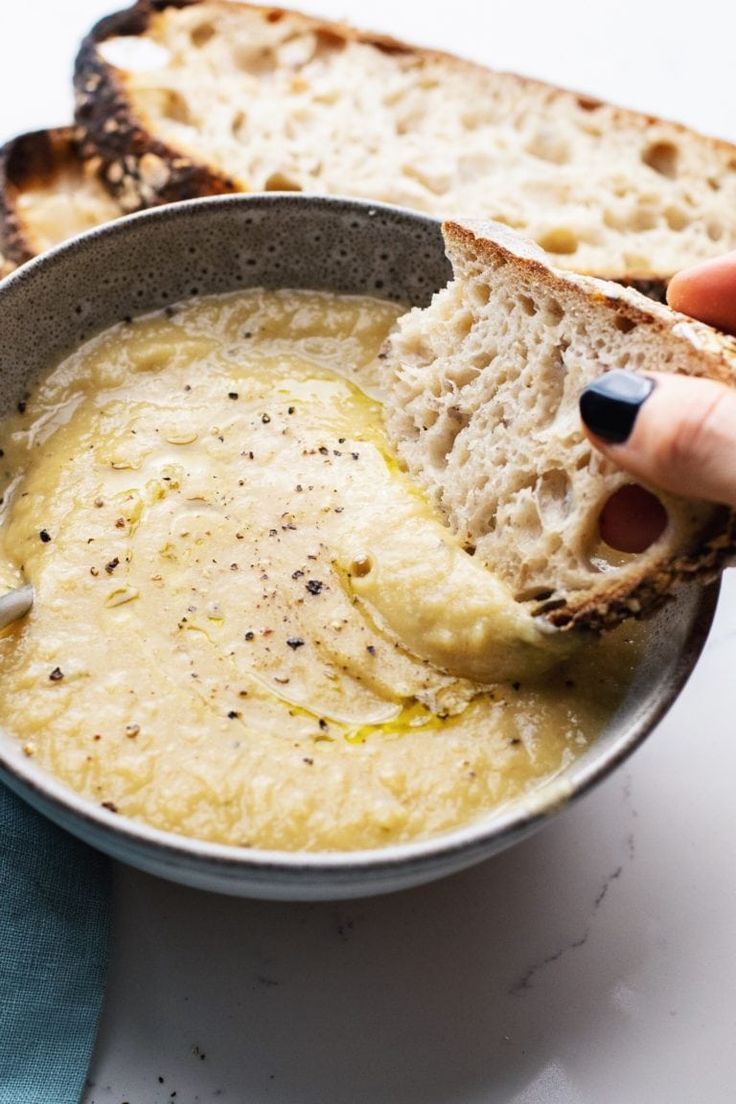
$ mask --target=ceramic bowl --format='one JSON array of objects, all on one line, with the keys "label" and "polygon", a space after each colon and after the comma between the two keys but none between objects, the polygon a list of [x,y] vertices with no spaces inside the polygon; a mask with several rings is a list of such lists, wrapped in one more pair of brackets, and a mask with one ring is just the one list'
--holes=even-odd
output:
[{"label": "ceramic bowl", "polygon": [[[134,215],[92,231],[27,264],[0,284],[0,415],[13,408],[36,375],[98,331],[122,319],[194,296],[252,286],[313,288],[367,294],[423,306],[450,275],[438,222],[400,209],[348,200],[274,194],[196,200]],[[36,766],[7,735],[0,733],[0,778],[14,791],[61,826],[115,858],[166,878],[209,890],[244,896],[296,900],[341,898],[380,893],[418,884],[467,867],[524,838],[610,773],[649,734],[680,692],[702,649],[715,609],[717,586],[685,590],[652,620],[647,644],[625,698],[599,738],[565,772],[526,799],[447,834],[408,844],[350,853],[291,853],[229,847],[169,834],[115,814],[83,798]]]}]

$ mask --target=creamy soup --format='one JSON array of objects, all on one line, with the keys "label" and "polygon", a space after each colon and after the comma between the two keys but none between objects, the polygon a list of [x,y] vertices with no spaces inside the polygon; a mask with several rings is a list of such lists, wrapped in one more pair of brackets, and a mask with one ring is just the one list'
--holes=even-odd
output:
[{"label": "creamy soup", "polygon": [[396,460],[381,420],[379,348],[400,310],[384,302],[324,293],[251,291],[202,299],[110,329],[54,368],[2,428],[4,500],[0,537],[0,581],[8,587],[29,580],[37,596],[31,613],[1,636],[0,719],[28,755],[95,803],[166,830],[233,845],[291,850],[357,849],[416,839],[461,825],[541,785],[583,751],[623,696],[637,652],[628,626],[570,655],[569,639],[543,633],[485,569],[457,544]]}]

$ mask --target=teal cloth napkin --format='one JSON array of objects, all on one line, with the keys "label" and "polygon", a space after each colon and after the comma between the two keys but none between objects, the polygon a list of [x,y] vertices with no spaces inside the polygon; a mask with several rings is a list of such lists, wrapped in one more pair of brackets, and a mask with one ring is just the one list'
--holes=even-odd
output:
[{"label": "teal cloth napkin", "polygon": [[109,861],[50,823],[0,784],[0,1104],[78,1104],[85,1083],[102,1004],[109,941],[110,887]]}]

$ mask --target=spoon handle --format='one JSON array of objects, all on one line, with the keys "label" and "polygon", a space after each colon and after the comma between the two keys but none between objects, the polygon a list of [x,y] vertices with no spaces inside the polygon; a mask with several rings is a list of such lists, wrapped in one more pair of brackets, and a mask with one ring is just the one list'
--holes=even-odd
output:
[{"label": "spoon handle", "polygon": [[26,614],[32,606],[34,597],[33,585],[27,584],[16,588],[0,596],[0,629],[3,629]]}]

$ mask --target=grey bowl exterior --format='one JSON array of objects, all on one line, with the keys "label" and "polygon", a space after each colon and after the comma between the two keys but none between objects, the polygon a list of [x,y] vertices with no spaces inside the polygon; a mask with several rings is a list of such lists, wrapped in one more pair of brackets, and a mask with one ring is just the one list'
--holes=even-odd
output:
[{"label": "grey bowl exterior", "polygon": [[[403,210],[358,201],[287,194],[194,200],[138,214],[100,227],[32,261],[0,283],[0,416],[16,406],[36,377],[96,332],[122,319],[195,296],[255,286],[317,288],[382,297],[412,305],[424,305],[450,275],[438,222]],[[693,669],[710,627],[719,591],[717,586],[685,590],[652,620],[648,640],[627,695],[603,733],[576,762],[524,801],[510,804],[461,829],[430,839],[376,850],[345,853],[292,853],[233,848],[165,833],[108,811],[81,797],[26,758],[15,741],[0,731],[0,778],[20,796],[69,831],[116,858],[160,876],[208,890],[243,896],[291,900],[348,898],[407,888],[464,868],[507,847],[539,828],[557,811],[607,776],[649,733],[671,705]]]}]

